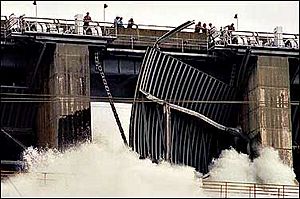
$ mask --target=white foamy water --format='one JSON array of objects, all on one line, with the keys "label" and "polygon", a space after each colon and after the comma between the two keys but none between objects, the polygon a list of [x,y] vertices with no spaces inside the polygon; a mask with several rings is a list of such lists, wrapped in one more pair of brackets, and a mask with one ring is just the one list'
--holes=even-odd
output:
[{"label": "white foamy water", "polygon": [[[207,197],[213,195],[205,193],[200,187],[201,181],[195,177],[194,168],[186,166],[171,165],[167,162],[163,162],[158,165],[154,164],[149,160],[140,160],[138,154],[130,150],[124,146],[111,110],[108,103],[92,103],[92,131],[93,143],[86,143],[68,150],[63,153],[53,150],[39,150],[31,148],[28,149],[25,157],[30,165],[29,172],[24,174],[20,174],[4,182],[1,181],[1,197]],[[209,179],[226,181],[278,183],[289,184],[293,183],[295,175],[289,167],[281,163],[277,151],[267,148],[262,151],[262,156],[251,162],[247,155],[238,153],[233,149],[223,151],[219,159],[214,160],[211,169]],[[115,104],[122,123],[125,133],[128,139],[128,133],[131,104]],[[43,172],[47,172],[46,181]]]},{"label": "white foamy water", "polygon": [[295,181],[294,180],[296,176],[292,168],[282,162],[277,151],[270,147],[268,147],[261,150],[259,158],[254,159],[252,163],[246,154],[240,153],[233,149],[223,150],[219,158],[213,161],[211,165],[210,176],[210,180],[216,180],[236,182],[265,183],[263,184],[275,184],[294,185]]}]

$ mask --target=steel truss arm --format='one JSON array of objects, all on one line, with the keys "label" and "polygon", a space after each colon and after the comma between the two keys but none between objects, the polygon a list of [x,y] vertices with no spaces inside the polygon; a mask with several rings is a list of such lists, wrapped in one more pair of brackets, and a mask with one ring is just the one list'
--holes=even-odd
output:
[{"label": "steel truss arm", "polygon": [[196,117],[223,131],[227,132],[234,136],[239,136],[248,141],[249,141],[249,137],[248,139],[242,132],[240,128],[227,127],[223,125],[216,122],[209,118],[204,115],[197,112],[180,106],[167,102],[152,95],[142,90],[139,91],[142,93],[146,96],[146,98],[152,101],[162,105],[167,104],[172,109],[188,114]]}]

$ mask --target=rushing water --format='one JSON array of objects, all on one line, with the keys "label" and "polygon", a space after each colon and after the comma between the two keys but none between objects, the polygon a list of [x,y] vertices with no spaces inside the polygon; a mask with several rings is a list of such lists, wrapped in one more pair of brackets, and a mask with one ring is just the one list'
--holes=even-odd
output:
[{"label": "rushing water", "polygon": [[[138,154],[125,147],[122,142],[116,123],[108,103],[92,103],[92,135],[93,139],[92,143],[85,143],[70,149],[63,153],[53,150],[47,150],[35,149],[31,147],[27,149],[24,158],[28,161],[29,167],[29,172],[15,176],[4,182],[1,181],[1,197],[206,197],[205,192],[200,187],[201,180],[195,176],[195,171],[192,167],[175,165],[171,165],[167,162],[163,162],[159,164],[154,164],[148,159],[140,160]],[[271,148],[262,149],[260,157],[251,162],[246,154],[242,154],[237,152],[233,149],[223,151],[219,159],[214,160],[210,167],[210,180],[269,183],[282,184],[294,184],[295,175],[292,169],[282,163],[279,158],[278,152]],[[131,104],[116,104],[117,110],[127,137],[128,139],[128,130]],[[47,176],[42,173],[47,171]]]}]

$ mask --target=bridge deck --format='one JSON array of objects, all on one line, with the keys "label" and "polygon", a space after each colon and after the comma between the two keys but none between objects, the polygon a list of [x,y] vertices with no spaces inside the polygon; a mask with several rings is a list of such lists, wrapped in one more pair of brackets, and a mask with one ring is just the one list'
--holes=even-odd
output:
[{"label": "bridge deck", "polygon": [[[2,41],[8,38],[28,38],[44,42],[85,43],[83,44],[105,46],[113,48],[126,49],[141,49],[145,50],[147,46],[152,46],[159,37],[175,27],[165,26],[159,26],[139,24],[136,28],[117,28],[113,27],[113,23],[107,22],[100,22],[94,21],[90,22],[89,27],[85,30],[81,21],[51,18],[45,18],[23,17],[13,19],[9,19],[5,16],[1,16],[1,43],[6,44]],[[299,56],[299,34],[261,32],[241,31],[231,32],[227,30],[219,31],[212,29],[208,35],[201,33],[194,33],[193,28],[186,28],[160,45],[160,49],[172,49],[172,51],[206,54],[210,50],[235,50],[239,53],[244,53],[247,48],[251,47],[253,54],[270,54],[292,56]]]}]

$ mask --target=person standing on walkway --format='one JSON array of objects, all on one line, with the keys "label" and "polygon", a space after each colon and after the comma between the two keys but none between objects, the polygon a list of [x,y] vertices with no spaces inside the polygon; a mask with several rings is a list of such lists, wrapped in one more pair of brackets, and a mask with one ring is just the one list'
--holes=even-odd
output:
[{"label": "person standing on walkway", "polygon": [[83,20],[84,21],[83,28],[85,30],[86,34],[90,34],[89,33],[91,34],[91,29],[89,27],[89,22],[91,22],[92,21],[90,15],[89,17],[89,12],[87,12],[86,15]]}]

